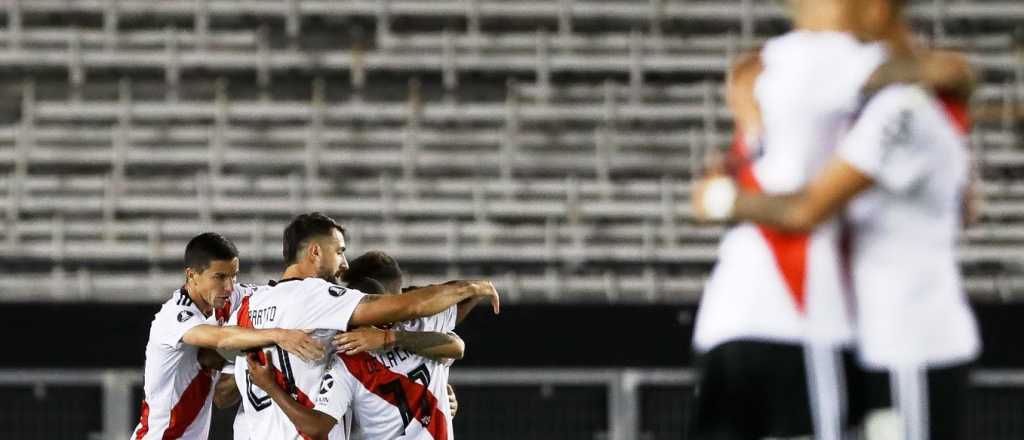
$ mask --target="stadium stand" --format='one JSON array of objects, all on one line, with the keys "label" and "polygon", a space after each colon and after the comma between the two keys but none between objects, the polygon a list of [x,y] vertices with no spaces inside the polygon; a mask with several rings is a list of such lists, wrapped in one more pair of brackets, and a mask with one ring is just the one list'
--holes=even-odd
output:
[{"label": "stadium stand", "polygon": [[[0,438],[123,438],[139,418],[142,346],[152,311],[148,309],[181,284],[181,254],[189,237],[213,229],[236,241],[242,254],[242,282],[260,282],[280,276],[281,231],[292,215],[313,209],[328,212],[349,226],[349,255],[378,247],[397,257],[414,285],[465,276],[492,278],[508,303],[531,306],[504,309],[502,325],[469,327],[464,334],[475,352],[452,371],[463,410],[454,427],[461,438],[685,439],[694,382],[687,348],[697,298],[724,228],[694,224],[686,200],[694,176],[729,147],[733,134],[721,87],[731,58],[788,29],[780,2],[760,0],[0,0],[0,287],[0,298],[16,331],[34,336],[15,341],[0,372]],[[931,0],[914,3],[911,14],[924,44],[966,51],[981,80],[973,103],[975,161],[984,181],[983,217],[964,234],[961,257],[968,290],[982,314],[987,347],[969,399],[971,439],[1024,438],[1024,376],[1017,341],[1018,301],[1024,293],[1024,24],[1021,0]],[[598,324],[583,339],[568,322],[563,305]],[[554,340],[541,356],[513,349],[518,340]],[[543,332],[563,328],[579,340],[574,350]],[[216,438],[228,438],[232,412],[214,423]],[[120,339],[111,342],[86,331],[80,341],[68,322]],[[130,342],[142,337],[121,354],[105,344]],[[620,335],[623,324],[645,336]],[[638,352],[648,359],[622,359]]]},{"label": "stadium stand", "polygon": [[[289,217],[301,211],[324,210],[352,224],[351,249],[385,248],[403,261],[417,284],[458,276],[493,276],[514,301],[693,302],[722,228],[693,225],[685,201],[692,176],[728,147],[732,133],[722,94],[723,73],[731,57],[785,28],[783,11],[775,3],[746,0],[689,2],[607,0],[542,2],[455,1],[259,1],[7,0],[0,9],[8,24],[0,33],[0,97],[0,204],[4,212],[0,254],[6,260],[42,263],[16,266],[0,283],[3,301],[45,297],[55,300],[153,300],[178,285],[180,251],[188,236],[215,229],[238,241],[245,257],[244,274],[256,280],[277,276],[280,230]],[[937,1],[914,7],[912,14],[928,45],[967,50],[983,81],[975,99],[977,164],[986,180],[984,216],[964,237],[962,259],[972,294],[982,297],[1011,295],[1019,291],[1024,187],[1015,181],[1022,164],[1020,115],[1024,97],[1023,10],[1014,1]],[[49,289],[70,282],[77,289]]]}]

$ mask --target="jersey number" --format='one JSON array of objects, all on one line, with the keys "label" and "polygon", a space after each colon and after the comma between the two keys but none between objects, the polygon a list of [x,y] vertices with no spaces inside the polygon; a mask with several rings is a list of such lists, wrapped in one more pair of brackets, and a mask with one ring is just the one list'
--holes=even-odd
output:
[{"label": "jersey number", "polygon": [[[290,394],[294,395],[296,390],[294,376],[291,367],[289,358],[286,352],[279,346],[269,350],[263,351],[262,356],[269,365],[274,366],[273,357],[275,350],[281,366],[281,371],[284,376],[286,383],[286,391]],[[247,397],[253,408],[257,411],[261,411],[269,407],[272,403],[271,397],[265,393],[262,389],[252,383],[250,372],[246,371],[247,393]]]},{"label": "jersey number", "polygon": [[[405,428],[414,418],[414,413],[410,404],[415,405],[415,408],[425,408],[429,406],[427,399],[430,393],[424,393],[420,402],[410,402],[406,395],[400,379],[398,379],[382,384],[379,388],[382,393],[392,395],[403,421],[402,436],[406,433]],[[409,372],[407,376],[414,381],[421,383],[425,387],[429,387],[430,379],[430,373],[425,364],[422,364]]]}]

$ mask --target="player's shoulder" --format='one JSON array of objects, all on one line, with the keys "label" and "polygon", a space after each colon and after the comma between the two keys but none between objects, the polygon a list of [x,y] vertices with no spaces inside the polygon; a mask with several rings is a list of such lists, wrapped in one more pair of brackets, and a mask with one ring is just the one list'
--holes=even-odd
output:
[{"label": "player's shoulder", "polygon": [[933,106],[935,99],[925,88],[916,84],[898,83],[885,86],[868,98],[863,112],[866,114],[871,113],[888,114],[907,111],[924,110]]},{"label": "player's shoulder", "polygon": [[355,292],[355,291],[320,278],[311,277],[299,280],[283,280],[277,283],[274,287],[282,286],[291,291],[293,297],[310,297],[315,298],[321,296],[327,296],[336,298],[344,296],[350,292]]},{"label": "player's shoulder", "polygon": [[241,297],[249,296],[261,290],[269,288],[269,285],[264,285],[248,283],[236,283],[234,287],[235,292]]},{"label": "player's shoulder", "polygon": [[197,317],[198,313],[198,309],[188,294],[184,289],[178,289],[172,293],[171,297],[164,303],[156,314],[154,320],[158,322],[186,322]]}]

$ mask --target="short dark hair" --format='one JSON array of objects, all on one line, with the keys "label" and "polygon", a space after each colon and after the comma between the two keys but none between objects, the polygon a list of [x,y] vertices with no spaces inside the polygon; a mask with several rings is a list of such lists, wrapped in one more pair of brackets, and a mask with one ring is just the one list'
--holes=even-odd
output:
[{"label": "short dark hair", "polygon": [[337,230],[344,235],[346,231],[344,227],[328,216],[319,212],[298,215],[285,229],[283,240],[283,256],[286,265],[294,264],[298,258],[298,253],[310,239],[331,234],[333,230]]},{"label": "short dark hair", "polygon": [[372,278],[361,278],[347,285],[349,289],[357,290],[363,293],[370,294],[383,294],[387,293],[387,288],[380,282]]},{"label": "short dark hair", "polygon": [[231,261],[239,256],[237,248],[232,242],[220,234],[212,232],[207,232],[196,236],[189,241],[186,247],[184,258],[185,267],[200,272],[209,267],[212,261]]},{"label": "short dark hair", "polygon": [[364,278],[370,278],[386,285],[390,283],[401,284],[403,274],[399,265],[394,258],[382,251],[378,250],[371,250],[349,262],[349,268],[342,276],[342,280],[347,283],[353,283]]}]

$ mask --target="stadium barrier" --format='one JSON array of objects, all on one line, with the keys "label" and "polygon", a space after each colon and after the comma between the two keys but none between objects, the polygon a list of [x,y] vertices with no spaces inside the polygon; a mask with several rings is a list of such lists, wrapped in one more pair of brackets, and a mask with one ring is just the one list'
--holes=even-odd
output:
[{"label": "stadium barrier", "polygon": [[[450,380],[457,389],[461,412],[455,419],[455,433],[463,438],[595,439],[600,440],[652,440],[684,438],[689,423],[695,373],[689,369],[494,369],[454,368]],[[4,438],[74,438],[105,439],[124,438],[136,424],[142,393],[142,371],[137,369],[70,370],[52,369],[0,369],[0,419]],[[972,375],[967,417],[972,439],[990,440],[1020,438],[1024,435],[1024,370],[979,370]],[[228,431],[234,411],[218,411],[215,415],[211,438],[222,438]]]}]

